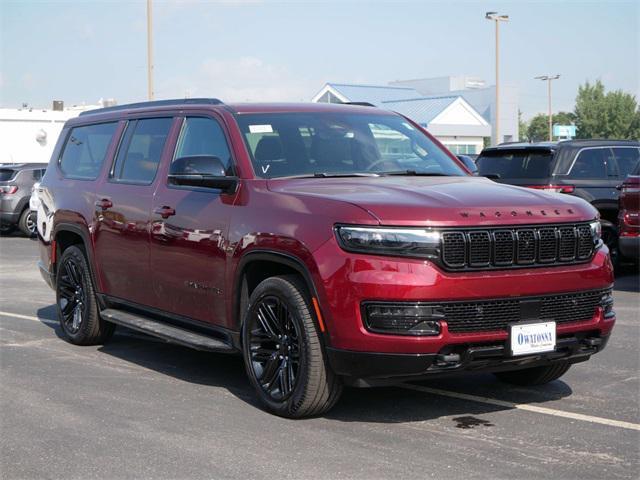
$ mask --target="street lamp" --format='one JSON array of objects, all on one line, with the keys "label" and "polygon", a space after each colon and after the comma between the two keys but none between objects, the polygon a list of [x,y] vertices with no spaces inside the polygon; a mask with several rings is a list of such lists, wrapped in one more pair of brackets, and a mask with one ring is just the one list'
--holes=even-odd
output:
[{"label": "street lamp", "polygon": [[495,110],[495,132],[496,144],[500,143],[499,136],[499,115],[500,111],[499,100],[499,22],[506,22],[510,19],[508,15],[501,15],[496,12],[486,12],[485,17],[488,20],[495,21],[495,67],[496,97],[495,101],[496,105]]},{"label": "street lamp", "polygon": [[556,74],[557,75],[544,75],[535,77],[533,78],[548,82],[548,112],[549,134],[549,141],[552,141],[552,113],[551,90],[551,82],[554,80],[559,79],[560,75]]},{"label": "street lamp", "polygon": [[148,99],[153,101],[154,97],[153,74],[153,41],[152,18],[152,0],[147,0],[147,66],[148,88]]}]

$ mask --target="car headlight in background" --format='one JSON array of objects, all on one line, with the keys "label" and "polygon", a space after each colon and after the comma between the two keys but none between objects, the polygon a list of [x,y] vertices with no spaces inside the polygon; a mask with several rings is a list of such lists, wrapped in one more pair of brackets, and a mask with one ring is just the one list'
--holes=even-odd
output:
[{"label": "car headlight in background", "polygon": [[346,226],[340,226],[335,228],[338,239],[345,250],[355,252],[415,257],[438,258],[441,235],[439,231],[431,229],[403,228],[356,227]]}]

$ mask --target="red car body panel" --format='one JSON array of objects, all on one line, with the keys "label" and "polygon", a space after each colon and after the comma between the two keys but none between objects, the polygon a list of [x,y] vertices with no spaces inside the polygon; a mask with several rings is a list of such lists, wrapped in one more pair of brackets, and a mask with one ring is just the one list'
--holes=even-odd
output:
[{"label": "red car body panel", "polygon": [[[124,125],[123,112],[96,114],[95,121],[119,120],[120,124],[98,181],[65,180],[56,162],[68,130],[87,119],[70,119],[61,135],[43,183],[43,200],[52,214],[48,232],[40,237],[43,265],[55,272],[51,246],[57,232],[73,229],[84,237],[100,293],[231,330],[239,330],[236,289],[242,261],[254,252],[277,252],[302,264],[313,285],[327,329],[326,343],[334,348],[361,352],[436,353],[446,345],[505,341],[507,332],[450,333],[444,324],[440,336],[424,337],[376,334],[366,330],[360,315],[360,303],[367,300],[421,301],[486,299],[561,293],[611,287],[614,276],[606,247],[601,247],[587,264],[472,272],[447,272],[428,260],[348,253],[338,245],[333,228],[337,224],[456,227],[521,225],[589,221],[597,217],[597,210],[579,198],[499,184],[477,177],[408,177],[285,179],[262,180],[254,176],[251,160],[233,113],[308,111],[369,112],[368,107],[323,105],[244,105],[171,108],[151,108],[131,113],[131,119],[168,114],[176,116],[153,184],[145,186],[110,183],[108,175]],[[166,179],[184,115],[208,115],[224,125],[240,185],[234,194],[214,194],[171,187]],[[558,335],[579,331],[595,331],[607,336],[616,319],[605,319],[600,309],[589,321],[558,325]],[[173,208],[176,214],[164,218],[154,211],[163,207]],[[104,212],[95,202],[110,200],[113,206]]]}]

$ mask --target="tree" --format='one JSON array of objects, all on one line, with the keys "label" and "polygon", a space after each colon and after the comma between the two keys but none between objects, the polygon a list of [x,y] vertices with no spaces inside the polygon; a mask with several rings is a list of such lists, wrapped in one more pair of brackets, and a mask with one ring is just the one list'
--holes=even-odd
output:
[{"label": "tree", "polygon": [[597,80],[593,85],[587,82],[579,87],[578,94],[576,98],[575,113],[578,138],[601,138],[636,139],[640,138],[640,112],[634,95],[618,90],[605,93],[605,88],[601,81]]},{"label": "tree", "polygon": [[527,141],[528,139],[528,132],[527,134],[528,127],[528,123],[522,119],[522,113],[519,109],[518,111],[518,121],[519,139],[522,141]]},{"label": "tree", "polygon": [[[526,136],[530,142],[545,141],[549,139],[549,134],[548,115],[544,114],[538,114],[531,119],[527,127]],[[575,124],[575,115],[570,112],[558,112],[553,114],[552,121],[554,125],[571,125]],[[558,140],[558,137],[553,137],[554,140]]]}]

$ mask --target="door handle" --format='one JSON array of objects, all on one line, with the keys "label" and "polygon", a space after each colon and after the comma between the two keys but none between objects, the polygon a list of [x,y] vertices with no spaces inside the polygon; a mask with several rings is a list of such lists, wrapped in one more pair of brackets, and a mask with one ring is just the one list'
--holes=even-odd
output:
[{"label": "door handle", "polygon": [[163,218],[165,219],[169,217],[170,216],[175,215],[175,209],[172,208],[167,206],[161,206],[163,207],[158,207],[154,209],[153,213],[159,215]]},{"label": "door handle", "polygon": [[95,202],[95,206],[99,208],[104,211],[112,207],[113,206],[112,202],[108,199],[104,198]]}]

